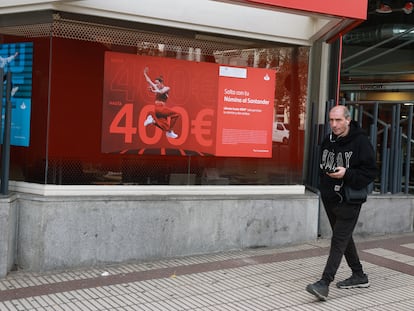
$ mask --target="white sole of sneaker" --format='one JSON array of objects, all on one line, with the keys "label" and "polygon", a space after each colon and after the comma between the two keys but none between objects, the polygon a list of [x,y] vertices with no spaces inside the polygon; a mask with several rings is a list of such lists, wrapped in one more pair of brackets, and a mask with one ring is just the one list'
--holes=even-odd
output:
[{"label": "white sole of sneaker", "polygon": [[341,289],[346,289],[361,288],[366,288],[370,287],[370,283],[365,283],[363,284],[354,285],[346,286],[336,286]]}]

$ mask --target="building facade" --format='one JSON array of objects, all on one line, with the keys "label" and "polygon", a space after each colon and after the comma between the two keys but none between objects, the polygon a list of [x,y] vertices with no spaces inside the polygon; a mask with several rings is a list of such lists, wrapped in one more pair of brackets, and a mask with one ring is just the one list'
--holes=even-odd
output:
[{"label": "building facade", "polygon": [[[332,60],[340,59],[341,37],[367,18],[367,1],[352,0],[351,9],[344,8],[339,1],[313,1],[310,5],[295,1],[288,5],[281,1],[214,1],[208,0],[146,1],[37,1],[0,4],[1,23],[0,30],[3,57],[18,54],[10,65],[12,75],[9,90],[18,87],[10,100],[13,115],[29,113],[29,122],[12,119],[12,139],[9,166],[10,193],[3,193],[5,233],[0,243],[6,251],[0,261],[0,276],[15,266],[23,269],[40,270],[219,251],[229,249],[286,244],[316,238],[320,232],[318,195],[305,189],[312,177],[313,127],[324,122],[325,103],[332,99],[339,104],[340,66]],[[154,83],[160,81],[169,88],[168,103],[171,107],[167,128],[148,120],[149,114],[160,120],[160,110],[152,112],[154,99],[161,101],[147,77]],[[273,83],[266,94],[251,95],[260,87],[244,79],[253,77],[257,72]],[[171,135],[173,115],[178,116]]]}]

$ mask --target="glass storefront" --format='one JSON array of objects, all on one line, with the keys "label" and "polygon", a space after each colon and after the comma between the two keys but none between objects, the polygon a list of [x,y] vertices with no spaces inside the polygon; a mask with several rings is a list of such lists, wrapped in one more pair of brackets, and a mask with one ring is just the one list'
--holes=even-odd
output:
[{"label": "glass storefront", "polygon": [[[174,34],[132,25],[123,28],[105,23],[85,23],[81,19],[66,19],[54,14],[53,21],[48,24],[26,26],[16,29],[0,28],[2,43],[33,42],[33,73],[30,142],[28,147],[12,146],[10,179],[30,182],[52,184],[160,184],[221,184],[246,185],[297,184],[302,182],[309,54],[309,47],[281,45],[276,43],[206,35],[188,39],[185,31],[174,30]],[[177,150],[180,148],[154,148],[139,152],[103,153],[101,148],[103,131],[104,65],[106,52],[122,53],[137,57],[153,57],[222,65],[240,68],[260,68],[273,70],[276,75],[272,132],[271,157],[262,158],[252,157],[203,155]]]}]

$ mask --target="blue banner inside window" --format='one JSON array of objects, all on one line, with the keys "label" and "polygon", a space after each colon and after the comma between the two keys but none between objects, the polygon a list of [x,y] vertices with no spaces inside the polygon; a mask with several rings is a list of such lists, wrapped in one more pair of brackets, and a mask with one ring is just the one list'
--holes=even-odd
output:
[{"label": "blue banner inside window", "polygon": [[2,105],[1,128],[0,143],[4,142],[3,141],[5,110],[6,86],[6,77],[8,72],[12,72],[11,91],[11,101],[12,105],[11,122],[11,135],[10,139],[11,145],[20,146],[29,146],[30,140],[30,121],[31,107],[32,85],[33,50],[33,42],[26,42],[24,43],[16,43],[0,44],[0,67],[3,68],[3,92]]}]

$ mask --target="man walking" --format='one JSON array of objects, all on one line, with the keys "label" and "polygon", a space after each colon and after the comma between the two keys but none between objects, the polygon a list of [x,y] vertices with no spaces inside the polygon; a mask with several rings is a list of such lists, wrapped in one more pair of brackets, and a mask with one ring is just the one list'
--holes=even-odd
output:
[{"label": "man walking", "polygon": [[349,204],[344,197],[344,185],[351,186],[356,189],[360,189],[370,184],[376,177],[377,171],[374,151],[366,134],[359,126],[357,122],[351,120],[350,113],[346,107],[340,105],[332,108],[329,113],[329,121],[332,133],[325,138],[321,145],[320,174],[320,189],[322,201],[332,229],[332,235],[329,256],[320,280],[307,286],[306,290],[321,300],[326,300],[329,292],[329,285],[333,281],[338,268],[344,255],[352,273],[351,277],[335,284],[339,288],[369,287],[368,277],[363,271],[352,235],[358,219],[362,203],[356,204]]}]

